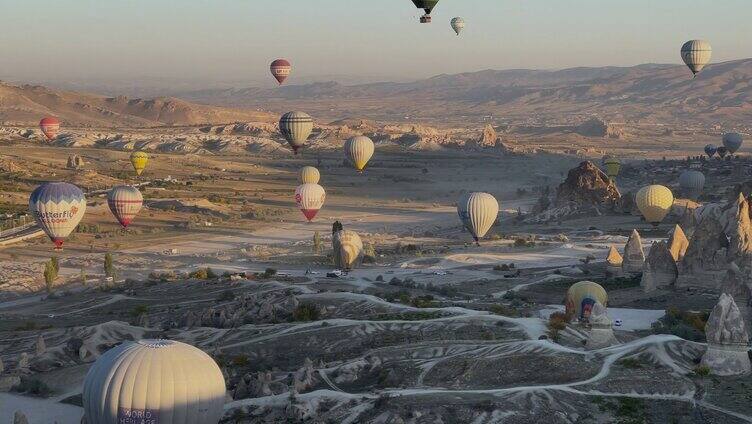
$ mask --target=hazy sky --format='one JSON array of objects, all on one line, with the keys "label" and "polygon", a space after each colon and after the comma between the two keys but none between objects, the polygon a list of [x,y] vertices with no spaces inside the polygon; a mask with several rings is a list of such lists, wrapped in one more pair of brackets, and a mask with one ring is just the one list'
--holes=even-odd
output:
[{"label": "hazy sky", "polygon": [[[267,65],[274,57],[287,57],[294,63],[294,81],[327,80],[333,75],[341,76],[348,82],[354,79],[412,79],[439,74],[489,69],[526,68],[561,68],[578,66],[629,65],[652,62],[679,63],[679,47],[689,38],[704,38],[712,43],[714,62],[752,56],[752,5],[749,0],[441,0],[434,12],[434,23],[423,26],[416,21],[419,14],[410,0],[0,0],[2,19],[0,43],[0,78],[29,81],[100,81],[151,78],[190,81],[198,88],[228,81],[236,85],[272,84]],[[467,21],[467,29],[457,38],[449,27],[449,19],[460,15]]]}]

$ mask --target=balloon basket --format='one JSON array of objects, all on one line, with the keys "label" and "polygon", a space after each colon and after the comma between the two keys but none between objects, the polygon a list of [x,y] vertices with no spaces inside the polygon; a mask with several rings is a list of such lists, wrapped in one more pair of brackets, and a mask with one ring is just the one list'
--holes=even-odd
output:
[{"label": "balloon basket", "polygon": [[426,14],[420,17],[420,23],[430,23],[432,22],[432,18],[430,15]]}]

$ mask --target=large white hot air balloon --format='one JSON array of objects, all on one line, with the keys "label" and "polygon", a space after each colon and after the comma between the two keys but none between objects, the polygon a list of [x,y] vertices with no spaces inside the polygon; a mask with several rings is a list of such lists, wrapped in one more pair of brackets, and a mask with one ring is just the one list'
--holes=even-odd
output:
[{"label": "large white hot air balloon", "polygon": [[710,44],[706,41],[702,40],[689,40],[681,47],[681,56],[684,62],[689,68],[695,76],[710,62],[712,51]]},{"label": "large white hot air balloon", "polygon": [[499,208],[497,200],[491,194],[480,192],[474,192],[462,196],[459,200],[457,206],[457,211],[460,219],[464,226],[469,230],[475,241],[479,244],[479,239],[485,236],[485,235],[497,219]]},{"label": "large white hot air balloon", "polygon": [[463,18],[459,17],[454,17],[451,21],[451,26],[457,35],[459,35],[462,30],[463,30],[465,26],[465,22]]},{"label": "large white hot air balloon", "polygon": [[136,342],[126,342],[105,352],[88,371],[84,382],[82,398],[86,421],[93,424],[150,423],[167,424],[216,424],[224,414],[225,382],[221,370],[210,356],[191,345],[171,340],[141,340]]},{"label": "large white hot air balloon", "polygon": [[733,154],[740,148],[743,142],[743,138],[741,134],[737,133],[725,133],[723,136],[722,141],[728,152],[728,153]]},{"label": "large white hot air balloon", "polygon": [[107,199],[109,208],[120,224],[126,229],[141,209],[143,204],[143,197],[139,190],[133,186],[126,185],[124,186],[117,186],[111,189],[108,193]]},{"label": "large white hot air balloon", "polygon": [[317,184],[320,180],[320,173],[316,167],[310,166],[305,166],[300,170],[299,177],[299,181],[303,184],[308,183],[312,183]]},{"label": "large white hot air balloon", "polygon": [[356,232],[349,230],[340,230],[333,234],[332,239],[334,260],[337,267],[344,270],[349,270],[355,267],[362,260],[364,252],[362,241]]},{"label": "large white hot air balloon", "polygon": [[313,121],[310,115],[304,112],[294,111],[285,113],[280,119],[279,124],[280,131],[288,142],[296,155],[298,150],[303,146],[313,130]]},{"label": "large white hot air balloon", "polygon": [[295,191],[295,198],[297,206],[302,212],[308,221],[312,221],[325,202],[326,194],[324,189],[320,185],[313,183],[306,183],[297,187]]},{"label": "large white hot air balloon", "polygon": [[374,143],[369,137],[363,136],[357,136],[349,139],[345,142],[344,149],[345,157],[355,168],[358,172],[362,173],[374,152]]},{"label": "large white hot air balloon", "polygon": [[86,211],[86,200],[83,192],[77,186],[63,182],[49,182],[41,185],[32,192],[29,199],[29,209],[38,224],[53,242],[57,249],[61,248],[64,240],[78,225]]}]

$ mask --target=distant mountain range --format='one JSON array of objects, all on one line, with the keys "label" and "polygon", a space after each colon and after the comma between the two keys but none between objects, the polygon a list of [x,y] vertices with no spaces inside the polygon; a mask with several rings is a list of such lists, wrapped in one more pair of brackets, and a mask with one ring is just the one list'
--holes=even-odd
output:
[{"label": "distant mountain range", "polygon": [[43,116],[55,116],[61,119],[64,125],[79,126],[114,127],[148,127],[164,125],[191,125],[257,121],[273,121],[277,116],[253,110],[202,105],[171,97],[163,97],[151,99],[133,99],[122,96],[112,97],[51,89],[36,85],[26,85],[18,86],[0,83],[0,122],[9,125],[36,125]]},{"label": "distant mountain range", "polygon": [[652,123],[694,123],[732,125],[741,125],[750,119],[752,94],[752,58],[710,65],[694,79],[686,67],[677,65],[648,64],[630,67],[575,68],[556,71],[526,70],[491,70],[451,75],[441,75],[409,83],[386,82],[356,85],[347,85],[331,82],[284,86],[272,89],[253,88],[204,90],[181,93],[179,97],[200,103],[236,107],[257,107],[278,112],[288,110],[304,110],[321,119],[337,119],[357,117],[384,120],[421,120],[457,123],[479,121],[492,117],[496,120],[515,122],[526,121],[556,122],[577,120],[593,114],[610,120]]}]

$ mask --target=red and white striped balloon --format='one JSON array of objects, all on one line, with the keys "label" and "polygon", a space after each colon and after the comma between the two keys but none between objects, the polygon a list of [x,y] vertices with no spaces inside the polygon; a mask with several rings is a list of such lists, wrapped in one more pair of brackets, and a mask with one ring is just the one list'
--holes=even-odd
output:
[{"label": "red and white striped balloon", "polygon": [[121,225],[126,229],[141,209],[143,204],[143,198],[141,192],[135,187],[126,185],[124,186],[117,186],[111,189],[108,193],[108,205],[113,214]]},{"label": "red and white striped balloon", "polygon": [[41,119],[39,124],[42,132],[48,140],[52,140],[57,137],[60,127],[60,122],[57,118],[53,117],[46,117]]},{"label": "red and white striped balloon", "polygon": [[290,74],[291,72],[291,66],[290,62],[284,59],[276,59],[271,63],[270,68],[271,73],[278,82],[281,85]]},{"label": "red and white striped balloon", "polygon": [[324,189],[319,184],[311,183],[306,183],[297,187],[295,191],[295,197],[296,203],[308,221],[312,221],[325,202],[326,194]]}]

